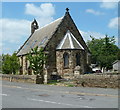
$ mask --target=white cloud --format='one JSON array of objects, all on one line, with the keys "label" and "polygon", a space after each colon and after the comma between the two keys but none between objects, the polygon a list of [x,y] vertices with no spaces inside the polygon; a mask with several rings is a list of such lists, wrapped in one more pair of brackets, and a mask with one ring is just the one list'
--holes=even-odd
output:
[{"label": "white cloud", "polygon": [[35,16],[37,18],[37,22],[38,21],[40,26],[44,26],[46,24],[51,23],[49,22],[53,21],[53,17],[55,13],[55,6],[54,8],[53,4],[49,3],[43,3],[45,4],[41,4],[40,6],[37,6],[33,4],[26,4],[25,7],[25,13],[29,15]]},{"label": "white cloud", "polygon": [[34,5],[35,4],[26,4],[25,6],[26,8],[25,13],[30,15],[42,17],[50,17],[54,15],[55,14],[55,10],[53,5],[50,3],[43,3],[45,4],[41,4],[39,7]]},{"label": "white cloud", "polygon": [[116,0],[116,2],[113,0],[103,0],[103,1],[100,6],[101,8],[110,9],[116,8],[118,3]]},{"label": "white cloud", "polygon": [[3,38],[1,39],[4,41],[6,41],[10,43],[16,43],[20,41],[22,39],[23,39],[24,36],[26,36],[30,35],[30,21],[24,20],[10,19],[0,19],[0,23],[2,26],[2,30],[0,30],[2,34]]},{"label": "white cloud", "polygon": [[86,31],[79,30],[81,34],[85,41],[90,40],[91,40],[90,36],[92,36],[96,38],[104,38],[105,36],[105,35],[98,32],[93,32],[89,31],[85,32]]},{"label": "white cloud", "polygon": [[30,33],[30,21],[25,20],[9,19],[0,19],[0,25],[2,25],[2,29],[0,29],[0,33],[2,33],[0,36],[1,39],[2,37],[2,44],[5,44],[3,45],[2,45],[2,49],[3,53],[5,53],[12,52],[16,50],[17,51],[20,44],[21,46],[23,42],[29,37]]},{"label": "white cloud", "polygon": [[87,9],[86,12],[89,13],[96,15],[104,15],[104,13],[99,11],[96,11],[92,9]]},{"label": "white cloud", "polygon": [[[88,40],[93,40],[89,37],[92,36],[97,39],[104,38],[105,38],[105,34],[103,34],[99,32],[94,32],[90,31],[84,32],[86,31],[79,30],[82,36],[86,43]],[[118,37],[116,35],[115,38],[116,43],[114,44],[118,45]]]},{"label": "white cloud", "polygon": [[[2,25],[1,30],[0,28],[0,33],[3,33],[1,34],[0,35],[0,39],[2,39],[2,43],[1,44],[3,47],[2,48],[3,53],[13,53],[13,52],[18,50],[19,48],[29,36],[31,33],[30,34],[30,29],[31,21],[27,20],[12,19],[5,18],[1,19],[0,20],[0,26]],[[45,4],[41,4],[38,8],[36,5],[32,4],[26,4],[25,7],[25,13],[32,16],[37,19],[38,23],[40,26],[41,27],[51,22],[52,20],[53,22],[53,15],[55,14],[55,10],[54,6],[50,3],[43,3]],[[2,44],[4,43],[4,44],[3,46]]]},{"label": "white cloud", "polygon": [[[114,17],[116,18],[112,18],[109,23],[108,26],[110,28],[114,29],[118,29],[118,19],[120,22],[120,17]],[[119,26],[120,28],[120,23]]]}]

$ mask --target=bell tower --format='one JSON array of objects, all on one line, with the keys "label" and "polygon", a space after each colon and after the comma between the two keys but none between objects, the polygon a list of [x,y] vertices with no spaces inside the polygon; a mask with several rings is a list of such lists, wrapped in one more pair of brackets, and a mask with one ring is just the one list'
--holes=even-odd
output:
[{"label": "bell tower", "polygon": [[35,18],[34,20],[31,24],[31,34],[33,34],[35,30],[37,30],[39,27],[37,22]]}]

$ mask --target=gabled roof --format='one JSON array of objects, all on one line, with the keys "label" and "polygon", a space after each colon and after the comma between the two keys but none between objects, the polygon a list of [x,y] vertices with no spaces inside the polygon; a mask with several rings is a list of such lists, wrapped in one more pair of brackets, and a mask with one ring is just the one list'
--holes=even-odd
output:
[{"label": "gabled roof", "polygon": [[65,35],[56,49],[83,49],[84,50],[83,46],[81,45],[71,32],[70,33],[69,29]]},{"label": "gabled roof", "polygon": [[[70,31],[67,32],[63,39],[59,45],[56,49],[83,49],[88,52],[90,53],[90,52],[87,46],[82,37],[77,28],[68,11],[65,14],[65,16],[60,18],[49,24],[37,30],[32,34],[30,36],[17,52],[17,56],[25,55],[29,53],[27,52],[30,52],[31,48],[35,48],[37,45],[40,49],[40,47],[45,47],[55,33],[56,31],[59,27],[61,23],[65,23],[67,21],[65,20],[70,20],[73,25],[76,29],[76,34],[77,32],[78,36],[74,36]],[[75,39],[79,36],[80,38],[78,43],[78,39]]]},{"label": "gabled roof", "polygon": [[117,60],[115,61],[111,64],[115,64],[119,62],[120,62],[120,60]]},{"label": "gabled roof", "polygon": [[41,47],[45,47],[46,44],[54,33],[59,25],[62,21],[63,17],[60,18],[49,24],[35,31],[27,40],[19,50],[17,54],[17,56],[24,55],[28,53],[31,49],[31,48],[35,48],[36,46]]}]

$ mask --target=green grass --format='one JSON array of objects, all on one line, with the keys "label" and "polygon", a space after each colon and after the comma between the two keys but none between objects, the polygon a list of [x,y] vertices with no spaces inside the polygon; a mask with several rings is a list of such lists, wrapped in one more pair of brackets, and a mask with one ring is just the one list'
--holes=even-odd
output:
[{"label": "green grass", "polygon": [[74,85],[68,84],[67,87],[74,87]]},{"label": "green grass", "polygon": [[51,80],[47,83],[50,85],[57,85],[57,80]]}]

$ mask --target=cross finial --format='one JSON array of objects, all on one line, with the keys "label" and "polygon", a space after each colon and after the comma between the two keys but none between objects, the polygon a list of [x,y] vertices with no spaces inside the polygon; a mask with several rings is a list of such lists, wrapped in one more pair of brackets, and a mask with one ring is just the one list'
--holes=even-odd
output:
[{"label": "cross finial", "polygon": [[67,13],[69,10],[69,8],[66,8]]}]

